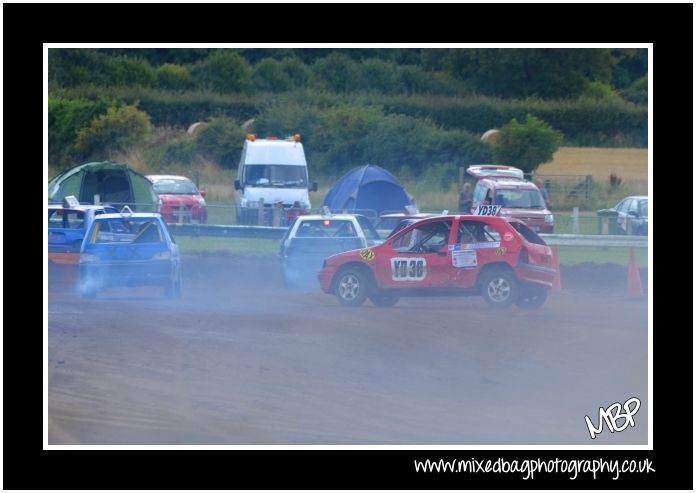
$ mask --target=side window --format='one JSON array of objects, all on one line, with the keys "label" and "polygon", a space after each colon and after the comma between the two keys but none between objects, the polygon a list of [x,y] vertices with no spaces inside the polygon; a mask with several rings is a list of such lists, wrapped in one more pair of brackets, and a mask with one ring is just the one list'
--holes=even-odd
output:
[{"label": "side window", "polygon": [[616,208],[618,212],[626,213],[627,212],[628,204],[629,200],[626,199],[622,201]]},{"label": "side window", "polygon": [[635,213],[637,216],[638,212],[638,204],[637,200],[633,199],[632,199],[629,204],[628,209],[628,213]]},{"label": "side window", "polygon": [[478,206],[479,205],[482,204],[484,199],[486,195],[487,189],[484,184],[478,183],[477,183],[474,194],[474,200]]},{"label": "side window", "polygon": [[394,240],[393,246],[395,250],[402,252],[436,252],[445,247],[448,241],[452,223],[451,220],[428,223],[416,228],[412,229]]},{"label": "side window", "polygon": [[470,243],[491,242],[500,241],[500,234],[495,228],[481,221],[461,221],[459,227],[457,239],[458,243]]}]

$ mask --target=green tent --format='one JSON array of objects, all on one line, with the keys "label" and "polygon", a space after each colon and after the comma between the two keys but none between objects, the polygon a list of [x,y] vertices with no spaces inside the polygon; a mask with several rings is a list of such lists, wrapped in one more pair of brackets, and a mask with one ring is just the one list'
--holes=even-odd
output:
[{"label": "green tent", "polygon": [[152,184],[145,176],[133,170],[123,163],[105,162],[93,162],[80,165],[60,173],[51,180],[48,185],[48,195],[49,203],[60,203],[65,196],[73,195],[79,200],[80,204],[94,204],[96,199],[103,204],[109,204],[119,208],[127,204],[133,211],[144,212],[157,212],[158,199],[153,189]]}]

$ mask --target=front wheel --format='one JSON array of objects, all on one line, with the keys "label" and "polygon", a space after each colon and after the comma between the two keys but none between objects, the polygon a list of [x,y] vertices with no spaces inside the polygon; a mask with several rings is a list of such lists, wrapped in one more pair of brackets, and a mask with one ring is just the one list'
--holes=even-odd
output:
[{"label": "front wheel", "polygon": [[370,299],[373,304],[378,307],[392,307],[399,301],[400,297],[398,294],[392,293],[383,290],[375,293],[370,296]]},{"label": "front wheel", "polygon": [[346,269],[338,274],[335,283],[335,294],[339,302],[345,306],[358,306],[362,304],[368,296],[368,292],[370,288],[370,283],[366,274],[358,270],[352,269]]},{"label": "front wheel", "polygon": [[508,307],[517,300],[519,289],[517,281],[513,274],[504,270],[496,270],[487,273],[482,277],[481,288],[482,296],[488,305],[494,308],[504,308]]},{"label": "front wheel", "polygon": [[538,289],[529,289],[522,292],[516,302],[517,306],[524,309],[537,309],[543,306],[548,297],[548,290],[542,288]]}]

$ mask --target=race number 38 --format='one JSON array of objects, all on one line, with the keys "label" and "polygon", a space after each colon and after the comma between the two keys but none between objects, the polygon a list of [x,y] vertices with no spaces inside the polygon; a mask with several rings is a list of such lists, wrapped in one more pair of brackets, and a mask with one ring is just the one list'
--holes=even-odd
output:
[{"label": "race number 38", "polygon": [[479,205],[475,212],[475,215],[490,216],[496,216],[501,208],[501,205]]},{"label": "race number 38", "polygon": [[421,257],[411,257],[407,258],[391,258],[392,280],[397,281],[406,281],[423,280],[427,274],[427,267],[426,260]]}]

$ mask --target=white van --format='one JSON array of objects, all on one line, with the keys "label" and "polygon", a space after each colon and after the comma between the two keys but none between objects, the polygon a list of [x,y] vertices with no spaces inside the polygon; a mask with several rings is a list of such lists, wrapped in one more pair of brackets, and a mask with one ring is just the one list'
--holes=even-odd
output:
[{"label": "white van", "polygon": [[238,175],[235,181],[237,216],[237,224],[259,224],[259,208],[262,200],[264,211],[264,224],[271,225],[274,204],[282,203],[282,225],[288,224],[295,216],[309,213],[311,206],[309,191],[315,191],[319,188],[315,181],[309,189],[307,165],[300,135],[296,134],[284,140],[273,138],[259,139],[253,134],[248,134],[244,144],[238,169]]}]

